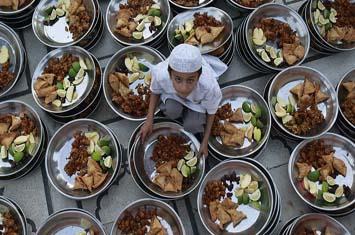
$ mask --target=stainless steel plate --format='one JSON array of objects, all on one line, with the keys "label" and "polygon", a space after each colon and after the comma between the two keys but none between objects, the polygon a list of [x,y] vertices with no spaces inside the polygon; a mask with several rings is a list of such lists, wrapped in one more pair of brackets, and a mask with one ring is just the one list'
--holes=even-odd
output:
[{"label": "stainless steel plate", "polygon": [[32,0],[28,2],[28,4],[21,8],[17,10],[12,10],[11,8],[7,7],[0,7],[0,15],[3,16],[11,17],[14,16],[21,14],[24,14],[32,8],[33,8],[34,3],[38,0]]},{"label": "stainless steel plate", "polygon": [[[200,218],[206,229],[212,234],[237,234],[241,235],[260,234],[268,225],[272,215],[271,209],[274,207],[275,199],[272,194],[272,189],[270,183],[265,175],[257,167],[252,164],[242,160],[231,160],[222,162],[217,165],[208,172],[201,183],[198,193],[197,201],[197,205]],[[247,173],[252,175],[253,178],[258,179],[259,183],[259,187],[262,194],[261,201],[262,205],[262,209],[259,211],[247,205],[239,205],[238,210],[246,214],[247,218],[242,221],[235,228],[231,223],[226,227],[225,231],[221,231],[217,224],[211,220],[209,210],[207,206],[203,205],[202,198],[207,182],[214,180],[219,180],[226,174],[230,174],[234,171],[238,175]],[[232,201],[237,202],[237,199],[233,193]]]},{"label": "stainless steel plate", "polygon": [[27,226],[23,213],[21,209],[22,208],[17,208],[17,205],[15,204],[7,198],[3,196],[0,196],[0,213],[6,212],[10,212],[14,219],[16,224],[18,225],[18,228],[19,234],[27,234],[26,226]]},{"label": "stainless steel plate", "polygon": [[[78,119],[64,125],[55,133],[50,141],[47,149],[45,161],[46,171],[49,180],[56,190],[66,197],[77,200],[92,198],[107,189],[113,180],[120,167],[122,154],[121,149],[114,136],[108,128],[99,122],[91,119]],[[92,131],[96,131],[102,136],[109,136],[111,141],[110,145],[111,149],[111,155],[113,159],[112,167],[114,171],[111,175],[110,172],[101,186],[91,192],[82,190],[73,190],[76,174],[69,177],[63,169],[68,161],[67,158],[70,154],[72,147],[71,145],[74,140],[73,136],[77,131],[85,132]]]},{"label": "stainless steel plate", "polygon": [[[346,164],[347,170],[346,177],[339,175],[335,178],[336,184],[345,185],[351,188],[353,193],[355,190],[355,147],[354,143],[342,136],[337,134],[331,133],[327,133],[316,139],[324,140],[326,145],[331,145],[335,151],[335,157],[342,160]],[[300,180],[297,180],[298,170],[295,164],[298,160],[300,156],[300,150],[304,147],[309,143],[315,139],[302,141],[292,152],[289,162],[288,167],[289,178],[294,189],[300,198],[306,203],[310,206],[322,211],[327,212],[334,212],[342,210],[346,208],[350,207],[355,204],[355,199],[349,201],[344,197],[340,199],[338,204],[332,205],[321,205],[317,202],[315,198],[309,196],[309,192],[304,189],[300,184]],[[318,187],[321,189],[321,184],[318,183]]]},{"label": "stainless steel plate", "polygon": [[[73,46],[71,47],[59,48],[48,53],[38,64],[36,69],[33,74],[32,79],[32,94],[34,99],[39,106],[44,110],[50,113],[58,114],[67,112],[72,110],[81,104],[89,94],[92,89],[94,85],[95,76],[96,70],[96,66],[94,61],[91,55],[85,50],[79,47]],[[63,106],[58,108],[53,105],[49,104],[45,104],[44,99],[38,97],[36,92],[34,88],[35,83],[38,78],[43,72],[48,63],[51,58],[61,58],[65,54],[70,54],[84,59],[87,66],[86,74],[83,81],[76,87],[76,91],[78,95],[77,99],[76,99],[71,102],[66,101]]]},{"label": "stainless steel plate", "polygon": [[264,4],[271,3],[275,1],[273,0],[269,0],[262,4],[256,7],[252,7],[244,6],[244,5],[239,2],[241,1],[235,0],[227,0],[228,4],[229,2],[230,4],[238,9],[246,11],[252,11],[257,8]]},{"label": "stainless steel plate", "polygon": [[154,193],[160,196],[173,199],[180,198],[189,194],[196,188],[201,181],[205,170],[205,158],[203,157],[199,158],[198,165],[197,163],[198,173],[193,184],[189,188],[184,191],[175,193],[173,192],[165,192],[158,186],[152,182],[152,180],[156,174],[155,163],[151,158],[153,150],[159,136],[164,135],[164,136],[173,134],[181,136],[188,142],[191,141],[191,151],[198,152],[200,145],[198,141],[195,136],[190,133],[185,131],[181,126],[173,122],[161,122],[153,125],[153,131],[151,135],[147,137],[145,141],[142,144],[141,137],[137,138],[133,152],[133,159],[138,175],[145,186],[151,190]]},{"label": "stainless steel plate", "polygon": [[351,123],[348,119],[344,114],[340,106],[344,101],[345,98],[348,93],[344,87],[341,85],[345,82],[349,82],[351,81],[355,82],[355,67],[353,68],[352,68],[342,77],[337,86],[337,90],[336,90],[339,103],[339,112],[343,120],[344,118],[345,122],[344,124],[349,128],[346,129],[352,130],[354,133],[355,131],[355,125]]},{"label": "stainless steel plate", "polygon": [[[0,97],[3,96],[11,90],[14,86],[22,74],[23,69],[24,71],[25,63],[25,54],[22,43],[16,32],[9,27],[4,24],[0,22],[0,48],[1,46],[5,46],[8,48],[9,52],[10,67],[9,69],[13,74],[14,72],[15,76],[13,80],[7,86],[0,89]],[[1,67],[3,65],[0,65],[0,69]]]},{"label": "stainless steel plate", "polygon": [[[329,130],[334,124],[336,120],[338,112],[338,102],[336,94],[334,88],[330,82],[323,74],[316,70],[312,68],[303,66],[298,66],[286,69],[281,72],[273,79],[268,92],[268,103],[273,120],[278,124],[276,125],[289,135],[296,138],[303,139],[310,139],[318,137]],[[282,123],[281,119],[276,116],[274,107],[272,107],[272,103],[271,101],[272,97],[280,96],[282,99],[287,100],[291,89],[298,84],[304,81],[306,77],[320,85],[320,90],[326,94],[330,97],[328,100],[317,105],[318,108],[322,113],[325,119],[324,123],[322,124],[320,128],[311,133],[302,136],[294,134],[285,127]]]},{"label": "stainless steel plate", "polygon": [[155,208],[157,211],[157,216],[166,231],[165,235],[185,235],[186,233],[180,218],[171,206],[164,202],[155,199],[151,199],[145,198],[147,199],[141,199],[133,202],[126,206],[119,214],[115,221],[111,230],[111,235],[119,235],[124,234],[117,228],[117,223],[123,218],[126,213],[130,213],[134,216],[140,209],[154,210]]},{"label": "stainless steel plate", "polygon": [[37,231],[35,235],[44,235],[42,234],[51,235],[63,235],[76,234],[80,232],[86,232],[86,229],[90,228],[90,227],[97,231],[98,234],[102,235],[106,235],[104,228],[100,221],[98,220],[92,215],[88,212],[81,209],[73,208],[71,209],[65,209],[57,212],[49,217],[41,226]]},{"label": "stainless steel plate", "polygon": [[50,26],[45,24],[45,13],[46,9],[55,5],[58,3],[58,0],[44,0],[39,3],[33,15],[32,21],[32,25],[34,33],[39,40],[44,44],[48,46],[57,48],[70,46],[76,44],[87,36],[92,30],[97,17],[97,10],[94,0],[82,0],[91,18],[90,28],[82,35],[78,39],[74,40],[72,34],[68,29],[69,27],[66,21],[66,17],[60,17],[56,23]]},{"label": "stainless steel plate", "polygon": [[[220,137],[215,137],[211,136],[209,139],[209,145],[214,151],[223,156],[229,158],[236,158],[248,156],[252,155],[262,147],[268,139],[269,137],[271,126],[271,117],[269,109],[264,99],[259,93],[252,89],[248,87],[240,85],[232,85],[221,89],[223,97],[220,103],[220,107],[221,106],[227,103],[231,103],[232,110],[236,110],[237,108],[241,108],[244,101],[248,101],[252,103],[256,104],[261,108],[262,112],[261,120],[265,126],[262,130],[263,136],[259,143],[255,141],[249,141],[245,138],[243,146],[234,148],[228,146],[224,146]],[[239,128],[245,128],[250,124],[243,123],[233,124]]]},{"label": "stainless steel plate", "polygon": [[198,6],[190,7],[182,5],[181,5],[177,3],[173,0],[169,0],[170,4],[179,9],[184,10],[193,10],[208,6],[210,4],[215,0],[199,0]]},{"label": "stainless steel plate", "polygon": [[330,227],[332,232],[341,235],[351,235],[351,234],[341,223],[334,219],[324,214],[309,213],[311,214],[306,214],[302,215],[296,219],[293,223],[289,232],[289,234],[299,234],[305,229],[311,230],[315,230],[317,235],[318,234],[323,233],[326,227]]},{"label": "stainless steel plate", "polygon": [[158,0],[156,1],[160,6],[162,16],[161,17],[162,22],[163,26],[161,29],[151,33],[147,27],[143,32],[143,40],[138,41],[133,39],[122,36],[115,32],[116,24],[116,16],[120,8],[119,5],[127,3],[127,0],[111,0],[107,8],[106,15],[106,24],[109,31],[111,35],[117,42],[127,46],[140,45],[146,45],[153,42],[163,34],[163,32],[167,26],[171,15],[170,6],[168,0]]},{"label": "stainless steel plate", "polygon": [[[111,73],[117,71],[117,69],[125,69],[124,61],[127,55],[133,56],[131,57],[135,56],[139,62],[147,66],[147,67],[151,67],[165,60],[165,57],[163,57],[158,53],[150,47],[140,46],[129,46],[131,47],[126,47],[117,52],[115,55],[113,55],[106,66],[104,73],[103,85],[104,89],[104,94],[107,102],[113,111],[120,116],[126,119],[133,121],[141,121],[146,119],[146,116],[142,117],[138,117],[125,113],[117,104],[112,101],[112,93],[113,93],[108,80]],[[145,84],[144,80],[138,79],[128,87],[137,95],[136,87],[140,84]],[[157,108],[156,113],[160,110]]]},{"label": "stainless steel plate", "polygon": [[218,38],[212,43],[207,44],[199,47],[202,54],[206,54],[211,52],[221,47],[232,37],[233,31],[233,22],[231,18],[227,13],[220,9],[213,7],[206,7],[208,8],[203,8],[191,11],[184,12],[177,15],[173,18],[169,24],[168,28],[167,33],[168,42],[170,46],[175,47],[176,46],[173,41],[175,29],[182,25],[187,21],[193,19],[195,13],[206,13],[210,16],[214,17],[218,20],[222,22],[225,28]]},{"label": "stainless steel plate", "polygon": [[27,157],[22,160],[17,166],[13,167],[11,165],[8,161],[4,161],[0,158],[0,177],[8,177],[14,175],[28,167],[34,160],[39,157],[40,149],[41,144],[43,140],[43,128],[40,117],[34,109],[25,103],[21,101],[13,100],[9,100],[0,103],[0,115],[13,114],[18,115],[22,112],[28,115],[34,122],[38,130],[37,143],[33,156],[34,157]]},{"label": "stainless steel plate", "polygon": [[303,45],[305,49],[305,53],[304,57],[292,66],[296,66],[301,64],[307,56],[310,46],[310,38],[307,26],[300,15],[294,10],[287,6],[274,3],[269,3],[263,5],[259,7],[249,15],[246,25],[244,34],[245,34],[247,40],[247,44],[249,49],[256,60],[265,67],[274,70],[280,71],[290,66],[286,65],[277,67],[267,63],[263,61],[257,53],[254,45],[252,39],[253,30],[256,24],[260,22],[261,19],[266,18],[272,18],[288,24],[297,34],[299,36],[301,45]]}]

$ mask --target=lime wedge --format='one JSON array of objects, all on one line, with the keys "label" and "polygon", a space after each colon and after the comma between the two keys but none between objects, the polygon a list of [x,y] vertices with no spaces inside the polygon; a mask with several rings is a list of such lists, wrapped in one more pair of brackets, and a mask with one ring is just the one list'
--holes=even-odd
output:
[{"label": "lime wedge", "polygon": [[193,157],[193,158],[187,161],[186,164],[187,166],[191,167],[196,165],[198,160],[197,157]]},{"label": "lime wedge", "polygon": [[243,199],[243,204],[247,205],[249,203],[250,199],[248,194],[246,193],[244,193],[242,197]]},{"label": "lime wedge", "polygon": [[254,201],[258,201],[260,199],[261,195],[261,193],[259,189],[255,190],[252,194],[251,193],[249,197],[250,199],[250,200]]},{"label": "lime wedge", "polygon": [[186,154],[184,158],[184,159],[188,161],[189,160],[193,158],[194,157],[194,153],[195,152],[192,151],[188,152],[187,156]]},{"label": "lime wedge", "polygon": [[14,152],[14,156],[13,154],[14,160],[15,162],[19,162],[23,159],[24,155],[24,153],[22,152]]},{"label": "lime wedge", "polygon": [[185,165],[182,166],[181,171],[182,175],[187,178],[188,177],[190,176],[191,172],[190,167],[185,164]]},{"label": "lime wedge", "polygon": [[239,188],[235,190],[235,195],[238,197],[242,196],[244,193],[244,189],[243,188]]},{"label": "lime wedge", "polygon": [[333,186],[335,185],[335,179],[333,177],[329,176],[328,177],[327,175],[326,180],[328,184],[328,185]]},{"label": "lime wedge", "polygon": [[261,209],[261,203],[257,201],[252,201],[248,204],[253,208],[259,210]]},{"label": "lime wedge", "polygon": [[29,155],[33,156],[35,151],[36,144],[32,143],[26,143],[26,151]]},{"label": "lime wedge", "polygon": [[323,195],[323,199],[328,202],[331,203],[335,201],[336,199],[336,198],[335,194],[333,194],[328,192],[324,192]]},{"label": "lime wedge", "polygon": [[17,152],[23,152],[25,150],[26,144],[22,144],[18,145],[15,145],[14,147],[14,151]]},{"label": "lime wedge", "polygon": [[112,158],[113,157],[109,156],[105,158],[104,161],[104,166],[108,168],[111,168],[112,166]]},{"label": "lime wedge", "polygon": [[240,180],[241,189],[242,187],[243,189],[248,187],[251,182],[251,175],[249,174],[247,174],[243,176]]},{"label": "lime wedge", "polygon": [[244,101],[242,104],[242,108],[245,113],[250,113],[251,111],[251,107],[249,102],[248,101]]},{"label": "lime wedge", "polygon": [[6,147],[5,146],[1,146],[0,155],[1,155],[1,159],[6,159],[8,155],[7,152]]},{"label": "lime wedge", "polygon": [[256,181],[252,181],[246,189],[245,191],[248,193],[254,193],[258,188],[258,182]]},{"label": "lime wedge", "polygon": [[193,174],[197,171],[197,167],[195,166],[193,166],[189,169],[191,169],[191,174]]},{"label": "lime wedge", "polygon": [[181,159],[178,161],[177,168],[180,172],[182,168],[182,167],[185,163],[185,160],[183,159]]},{"label": "lime wedge", "polygon": [[335,196],[338,198],[343,196],[344,190],[343,186],[342,185],[338,187],[335,192]]}]

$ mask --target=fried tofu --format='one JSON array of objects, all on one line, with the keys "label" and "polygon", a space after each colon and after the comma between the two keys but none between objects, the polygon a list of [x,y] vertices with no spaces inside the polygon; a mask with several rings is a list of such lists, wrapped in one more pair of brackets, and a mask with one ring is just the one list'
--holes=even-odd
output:
[{"label": "fried tofu", "polygon": [[297,96],[298,99],[300,99],[303,93],[303,83],[300,83],[294,87],[289,91],[296,96]]},{"label": "fried tofu", "polygon": [[334,158],[333,162],[333,166],[337,172],[338,172],[345,177],[346,176],[347,168],[345,164],[341,159],[335,158]]},{"label": "fried tofu", "polygon": [[110,86],[115,93],[119,94],[123,97],[127,96],[131,91],[129,88],[129,78],[124,73],[114,72],[116,73],[111,73],[109,76],[109,82]]},{"label": "fried tofu", "polygon": [[233,227],[234,227],[240,223],[240,222],[246,218],[248,217],[243,213],[243,212],[235,210],[236,209],[230,209],[228,210],[227,211],[227,212],[231,217],[233,225]]},{"label": "fried tofu", "polygon": [[241,146],[244,144],[245,132],[243,129],[240,129],[233,126],[235,128],[230,128],[232,127],[228,125],[227,127],[225,126],[224,125],[225,130],[228,130],[228,132],[224,131],[221,132],[221,136],[223,145],[229,146],[233,146],[233,147],[237,146]]},{"label": "fried tofu", "polygon": [[238,206],[238,204],[233,202],[230,198],[228,198],[228,197],[224,199],[221,204],[225,210],[234,209],[236,209]]},{"label": "fried tofu", "polygon": [[149,235],[157,235],[164,234],[163,227],[159,220],[155,215],[151,222],[150,227],[150,229],[148,233],[146,234]]},{"label": "fried tofu", "polygon": [[164,192],[177,192],[182,190],[183,178],[182,174],[175,168],[172,168],[175,161],[170,161],[163,164],[157,168],[157,171],[158,175],[154,177],[155,178],[151,181],[160,187]]},{"label": "fried tofu", "polygon": [[349,93],[353,91],[355,88],[355,81],[351,81],[349,82],[343,82],[342,85]]},{"label": "fried tofu", "polygon": [[316,104],[321,103],[329,99],[330,96],[326,94],[319,90],[319,91],[316,92],[315,96],[315,100]]},{"label": "fried tofu", "polygon": [[209,204],[209,210],[211,218],[211,219],[214,223],[217,219],[218,211],[218,206],[219,202],[217,201],[211,201]]},{"label": "fried tofu", "polygon": [[311,171],[312,167],[312,166],[306,163],[302,163],[296,162],[296,165],[298,169],[298,179],[302,179],[306,176],[307,176],[310,171]]},{"label": "fried tofu", "polygon": [[305,78],[303,92],[303,94],[307,94],[308,95],[313,94],[316,90],[316,88],[312,81],[311,81],[307,78]]},{"label": "fried tofu", "polygon": [[76,176],[74,185],[74,189],[79,189],[88,190],[91,192],[102,185],[107,177],[108,173],[103,173],[101,168],[97,162],[90,158],[89,157],[87,164],[87,172],[88,173],[83,176]]},{"label": "fried tofu", "polygon": [[234,111],[232,115],[229,119],[229,121],[234,122],[242,122],[244,121],[243,117],[242,110],[243,109],[239,108],[235,111]]},{"label": "fried tofu", "polygon": [[220,203],[217,207],[218,208],[217,211],[217,217],[220,223],[219,224],[220,229],[222,230],[224,229],[224,225],[230,223],[232,221],[231,217],[226,211]]}]

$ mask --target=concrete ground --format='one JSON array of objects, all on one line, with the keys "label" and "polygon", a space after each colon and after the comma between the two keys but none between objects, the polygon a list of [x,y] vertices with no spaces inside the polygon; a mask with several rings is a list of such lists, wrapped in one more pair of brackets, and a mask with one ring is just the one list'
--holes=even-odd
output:
[{"label": "concrete ground", "polygon": [[[50,214],[64,208],[82,208],[94,214],[105,226],[108,234],[117,215],[128,203],[138,199],[147,197],[135,184],[128,171],[127,162],[124,169],[117,182],[104,194],[92,199],[83,201],[76,201],[68,199],[57,192],[50,184],[47,178],[45,169],[43,164],[23,179],[7,182],[0,182],[0,193],[15,200],[25,212],[30,231],[34,233]],[[287,166],[290,154],[297,143],[287,141],[272,131],[266,151],[259,160],[270,172],[274,178],[282,199],[282,214],[276,233],[286,221],[295,216],[304,214],[312,211],[295,193],[288,179]],[[18,32],[28,53],[29,65],[21,79],[9,95],[0,99],[1,101],[12,99],[24,101],[36,109],[49,130],[51,136],[62,125],[55,122],[34,103],[30,87],[32,76],[37,64],[50,49],[41,44],[35,37],[31,27]],[[311,52],[303,65],[317,69],[327,76],[335,87],[339,80],[355,63],[355,51],[329,55],[322,55]],[[262,93],[266,83],[274,74],[261,74],[252,70],[238,58],[235,56],[229,69],[219,80],[221,87],[233,84],[242,84],[253,88]],[[104,123],[114,130],[122,144],[126,147],[131,133],[139,123],[121,119],[110,109],[103,96],[97,110],[89,117]],[[208,234],[199,218],[196,207],[197,189],[188,198],[170,202],[181,218],[188,234]],[[91,51],[99,60],[103,69],[109,59],[122,46],[116,45],[106,28],[105,33],[96,47]],[[214,4],[230,13],[237,27],[242,17],[237,10],[231,8],[223,0],[216,0]],[[336,218],[341,222],[351,231],[355,231],[354,214],[343,217]],[[297,9],[303,1],[291,1],[283,0],[283,3]],[[109,0],[99,0],[104,14]],[[168,50],[165,45],[161,51],[166,55]],[[335,127],[330,131],[339,132]],[[209,165],[213,165],[214,161],[209,161]]]}]

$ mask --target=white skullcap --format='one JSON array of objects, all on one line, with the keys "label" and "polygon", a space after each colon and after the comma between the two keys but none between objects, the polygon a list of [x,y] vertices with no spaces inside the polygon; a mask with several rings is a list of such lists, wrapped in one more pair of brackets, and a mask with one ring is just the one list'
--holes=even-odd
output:
[{"label": "white skullcap", "polygon": [[181,44],[177,46],[172,50],[172,51],[169,58],[169,67],[175,71],[185,73],[192,73],[197,71],[201,69],[202,65],[202,56],[199,49],[197,47],[187,44]]}]

